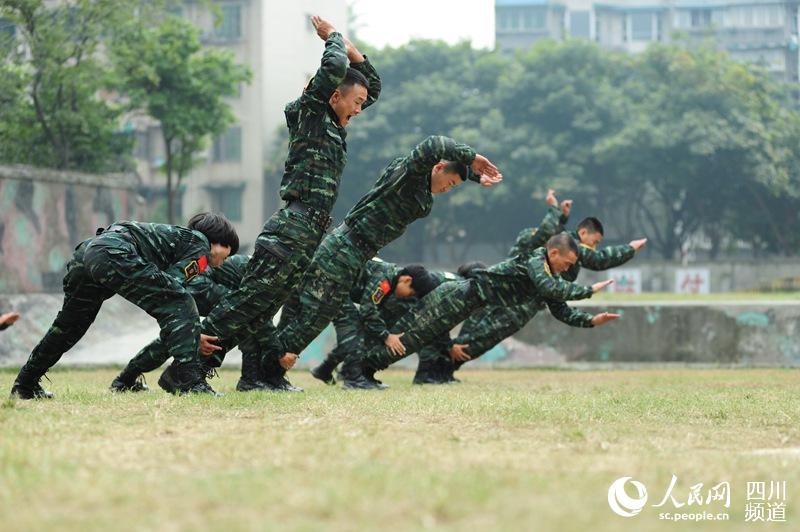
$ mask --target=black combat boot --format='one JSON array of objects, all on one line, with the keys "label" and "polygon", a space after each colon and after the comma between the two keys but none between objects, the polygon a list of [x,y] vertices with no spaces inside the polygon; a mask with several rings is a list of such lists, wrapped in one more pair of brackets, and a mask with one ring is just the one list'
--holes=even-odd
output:
[{"label": "black combat boot", "polygon": [[412,383],[416,385],[431,384],[442,384],[443,382],[442,378],[439,374],[439,367],[438,360],[426,360],[420,359],[419,361],[417,370],[413,379]]},{"label": "black combat boot", "polygon": [[241,376],[236,386],[236,390],[241,392],[270,390],[262,379],[260,357],[256,356],[242,356],[242,365]]},{"label": "black combat boot", "polygon": [[22,367],[18,375],[13,384],[10,396],[13,399],[31,400],[32,399],[51,399],[54,397],[52,393],[42,388],[39,382],[45,373],[29,369],[27,365]]},{"label": "black combat boot", "polygon": [[340,374],[343,384],[343,388],[348,389],[383,390],[389,387],[374,378],[375,370],[365,366],[362,362],[349,364],[345,363],[342,368]]},{"label": "black combat boot", "polygon": [[327,384],[332,385],[336,385],[336,380],[333,374],[338,362],[331,357],[327,357],[321,364],[311,369],[310,371],[313,377]]},{"label": "black combat boot", "polygon": [[456,384],[462,382],[453,375],[456,367],[453,361],[448,357],[437,360],[438,368],[437,374],[444,384]]},{"label": "black combat boot", "polygon": [[146,391],[149,389],[145,381],[144,376],[137,368],[135,368],[129,363],[113,381],[110,386],[110,390],[113,392],[139,392]]},{"label": "black combat boot", "polygon": [[165,369],[158,381],[159,386],[166,391],[173,394],[180,395],[186,393],[200,393],[218,396],[223,395],[217,393],[213,389],[206,381],[206,371],[215,371],[215,368],[205,367],[196,361],[179,364],[173,363]]},{"label": "black combat boot", "polygon": [[265,389],[270,391],[289,392],[300,393],[305,391],[301,388],[293,385],[285,378],[286,370],[280,364],[276,353],[268,353],[261,359],[261,380],[265,385]]}]

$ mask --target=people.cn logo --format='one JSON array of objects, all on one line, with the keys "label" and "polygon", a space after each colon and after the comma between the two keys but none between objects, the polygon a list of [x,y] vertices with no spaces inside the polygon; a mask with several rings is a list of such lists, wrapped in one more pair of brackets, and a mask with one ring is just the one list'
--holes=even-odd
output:
[{"label": "people.cn logo", "polygon": [[[632,517],[638,514],[646,504],[648,496],[645,486],[640,482],[630,479],[633,477],[621,477],[612,483],[608,491],[608,503],[611,509],[618,515],[625,517]],[[637,491],[637,497],[630,497],[625,490],[625,485],[629,480]]]}]

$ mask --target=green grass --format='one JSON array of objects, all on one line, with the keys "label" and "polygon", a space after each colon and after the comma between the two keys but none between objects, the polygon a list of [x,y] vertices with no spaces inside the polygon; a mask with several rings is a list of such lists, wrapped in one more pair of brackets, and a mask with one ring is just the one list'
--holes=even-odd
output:
[{"label": "green grass", "polygon": [[[114,369],[52,371],[54,402],[0,402],[0,530],[260,530],[411,530],[425,528],[452,530],[632,530],[796,530],[800,524],[800,373],[795,370],[664,370],[580,372],[531,370],[462,372],[462,385],[411,387],[409,372],[386,371],[382,378],[393,387],[385,392],[351,392],[314,383],[305,372],[294,372],[292,381],[307,388],[306,394],[227,394],[224,398],[172,397],[158,391],[135,395],[113,395],[105,391]],[[692,484],[732,483],[730,522],[678,524],[659,520],[657,507],[674,472],[679,477],[674,495],[685,502]],[[771,527],[744,522],[746,482],[784,480],[788,482],[787,523]],[[647,485],[651,499],[640,515],[627,519],[612,514],[606,501],[608,485],[620,476],[631,476]],[[238,376],[231,370],[212,383],[230,393]],[[10,389],[13,373],[0,373],[2,393]]]}]

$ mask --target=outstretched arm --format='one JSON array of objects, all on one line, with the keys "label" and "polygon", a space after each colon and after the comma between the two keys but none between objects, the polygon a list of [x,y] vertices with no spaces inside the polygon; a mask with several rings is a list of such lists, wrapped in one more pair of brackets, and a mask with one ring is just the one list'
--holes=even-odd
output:
[{"label": "outstretched arm", "polygon": [[[539,248],[527,262],[527,267],[529,278],[534,284],[538,295],[544,298],[559,301],[576,300],[590,298],[596,290],[592,287],[580,285],[566,281],[555,275],[553,275],[547,262],[545,248]],[[602,289],[602,285],[598,289]]]},{"label": "outstretched arm", "polygon": [[607,270],[621,265],[632,259],[637,251],[646,244],[646,239],[632,241],[630,244],[615,246],[610,246],[597,250],[581,245],[580,248],[579,261],[582,266],[595,271]]}]

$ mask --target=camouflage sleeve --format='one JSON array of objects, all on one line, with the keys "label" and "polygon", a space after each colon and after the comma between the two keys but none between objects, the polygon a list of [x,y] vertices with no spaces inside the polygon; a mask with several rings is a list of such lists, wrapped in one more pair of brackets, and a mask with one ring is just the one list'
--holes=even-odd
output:
[{"label": "camouflage sleeve", "polygon": [[381,79],[365,54],[365,61],[361,63],[351,63],[350,66],[361,73],[367,78],[369,85],[367,100],[362,106],[362,110],[373,104],[378,100],[381,90]]},{"label": "camouflage sleeve", "polygon": [[197,304],[198,310],[201,315],[207,315],[222,297],[227,294],[230,290],[214,281],[210,273],[207,272],[196,276],[185,283],[185,288],[193,298]]},{"label": "camouflage sleeve", "polygon": [[315,105],[327,105],[331,96],[345,77],[348,66],[346,47],[342,35],[338,32],[331,32],[328,37],[325,44],[325,50],[323,54],[320,67],[305,89],[301,98],[301,103]]},{"label": "camouflage sleeve", "polygon": [[386,339],[390,333],[388,326],[382,318],[378,304],[373,301],[372,294],[369,290],[365,290],[360,305],[359,311],[361,322],[366,334],[374,337],[378,337],[382,340]]},{"label": "camouflage sleeve", "polygon": [[550,206],[538,227],[534,229],[525,229],[520,232],[511,251],[510,256],[517,255],[523,256],[528,255],[536,249],[545,245],[548,239],[564,230],[563,224],[561,220],[563,216],[559,208]]},{"label": "camouflage sleeve", "polygon": [[465,322],[458,336],[452,343],[467,344],[470,356],[475,357],[481,356],[507,338],[511,337],[524,327],[537,313],[536,308],[530,304],[507,307],[490,306],[473,313]]},{"label": "camouflage sleeve", "polygon": [[621,265],[632,259],[635,254],[634,248],[626,244],[627,245],[612,246],[606,247],[598,251],[584,245],[580,245],[579,264],[588,269],[598,271],[610,269]]},{"label": "camouflage sleeve", "polygon": [[210,248],[207,240],[203,237],[193,234],[193,238],[186,245],[177,261],[171,265],[165,272],[169,276],[174,278],[184,286],[195,277],[204,273],[208,269]]},{"label": "camouflage sleeve", "polygon": [[412,150],[410,158],[412,167],[416,172],[423,173],[429,172],[434,165],[441,160],[457,161],[470,166],[475,157],[476,153],[472,148],[464,144],[458,143],[452,139],[444,136],[429,136]]},{"label": "camouflage sleeve", "polygon": [[486,327],[476,326],[468,329],[466,323],[453,343],[464,344],[468,346],[467,350],[471,357],[477,357],[482,355],[494,347],[507,337],[509,336],[502,325],[495,327]]},{"label": "camouflage sleeve", "polygon": [[550,311],[553,316],[560,321],[572,327],[591,328],[595,326],[590,322],[594,316],[589,313],[575,309],[560,301],[548,301],[547,304]]},{"label": "camouflage sleeve", "polygon": [[580,285],[566,281],[557,276],[553,275],[546,261],[545,256],[544,248],[540,248],[534,254],[527,263],[528,274],[534,285],[538,296],[548,299],[559,301],[563,301],[584,299],[592,297],[593,292],[591,287]]}]

